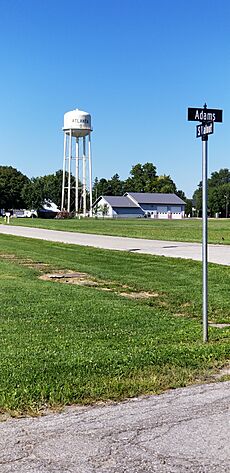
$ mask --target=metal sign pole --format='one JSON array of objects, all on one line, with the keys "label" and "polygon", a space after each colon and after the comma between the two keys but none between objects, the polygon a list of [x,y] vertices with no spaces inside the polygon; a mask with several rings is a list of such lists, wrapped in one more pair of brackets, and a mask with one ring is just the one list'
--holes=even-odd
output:
[{"label": "metal sign pole", "polygon": [[203,136],[202,139],[202,225],[203,229],[202,244],[202,251],[203,273],[203,341],[208,343],[208,250],[207,246],[208,238],[208,230],[207,205],[207,162],[208,140],[208,136]]},{"label": "metal sign pole", "polygon": [[202,236],[202,252],[203,274],[203,341],[208,343],[208,235],[207,200],[207,163],[208,141],[208,135],[214,133],[214,122],[222,123],[223,119],[223,110],[217,109],[208,109],[206,102],[203,108],[188,108],[188,121],[194,121],[199,123],[196,129],[196,138],[202,138],[202,225],[203,229]]}]

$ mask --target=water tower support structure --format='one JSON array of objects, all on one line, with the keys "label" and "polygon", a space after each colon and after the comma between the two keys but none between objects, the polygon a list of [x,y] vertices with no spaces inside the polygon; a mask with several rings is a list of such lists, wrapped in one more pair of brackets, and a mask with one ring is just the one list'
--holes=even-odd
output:
[{"label": "water tower support structure", "polygon": [[82,169],[82,181],[83,187],[82,191],[83,201],[83,215],[86,215],[86,140],[84,135],[83,140],[83,155],[82,160],[83,158]]},{"label": "water tower support structure", "polygon": [[90,217],[92,217],[92,203],[93,205],[92,198],[92,165],[91,148],[91,136],[89,133],[88,140],[88,149],[89,167],[89,188],[90,206]]},{"label": "water tower support structure", "polygon": [[72,130],[70,130],[69,133],[69,145],[68,162],[68,198],[67,211],[70,212],[70,206],[71,188],[71,160],[73,159],[72,156]]},{"label": "water tower support structure", "polygon": [[75,207],[76,215],[78,214],[79,210],[79,201],[78,197],[79,193],[79,138],[76,138],[76,175],[75,192]]}]

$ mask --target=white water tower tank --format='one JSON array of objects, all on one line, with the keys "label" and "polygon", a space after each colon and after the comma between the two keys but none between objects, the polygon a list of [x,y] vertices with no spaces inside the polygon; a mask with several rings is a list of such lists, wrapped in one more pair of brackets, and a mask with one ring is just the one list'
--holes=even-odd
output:
[{"label": "white water tower tank", "polygon": [[78,109],[75,109],[64,114],[64,125],[63,129],[68,135],[70,130],[73,137],[83,137],[89,135],[92,130],[91,125],[91,116],[89,113],[82,111]]}]

